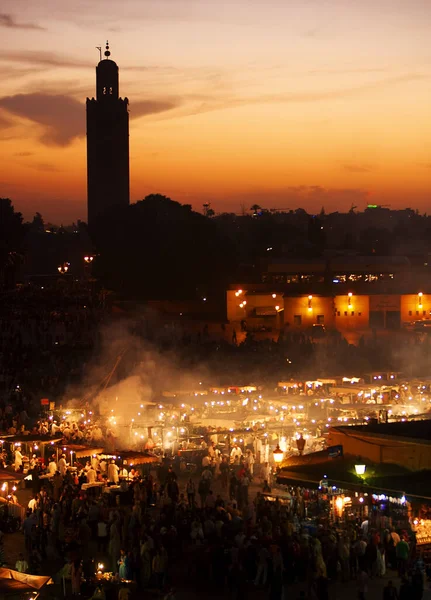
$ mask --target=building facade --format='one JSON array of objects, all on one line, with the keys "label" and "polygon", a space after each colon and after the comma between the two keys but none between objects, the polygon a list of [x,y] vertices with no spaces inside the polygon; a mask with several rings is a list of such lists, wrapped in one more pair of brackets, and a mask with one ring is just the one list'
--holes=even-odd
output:
[{"label": "building facade", "polygon": [[309,261],[287,261],[269,264],[257,283],[244,282],[233,285],[227,292],[227,320],[233,324],[246,321],[248,329],[259,328],[305,332],[312,330],[314,325],[321,325],[329,329],[337,329],[341,331],[392,330],[408,327],[431,326],[431,279],[427,268],[415,269],[405,257],[338,257],[332,261],[319,260]]},{"label": "building facade", "polygon": [[129,167],[129,125],[128,98],[119,98],[119,70],[117,64],[110,59],[109,45],[106,45],[105,58],[100,61],[96,68],[96,98],[87,99],[86,103],[87,125],[87,182],[88,204],[88,223],[91,230],[98,218],[115,208],[128,205],[130,196]]},{"label": "building facade", "polygon": [[376,463],[389,463],[402,465],[407,468],[413,470],[431,469],[431,444],[429,428],[429,421],[413,421],[384,424],[372,424],[364,426],[344,426],[330,428],[328,434],[328,446],[343,446],[343,453],[364,458]]}]

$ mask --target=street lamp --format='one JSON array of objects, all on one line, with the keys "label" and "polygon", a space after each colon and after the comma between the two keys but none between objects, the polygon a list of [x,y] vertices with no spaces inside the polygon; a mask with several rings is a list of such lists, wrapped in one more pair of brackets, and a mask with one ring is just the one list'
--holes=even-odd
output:
[{"label": "street lamp", "polygon": [[84,256],[84,260],[87,264],[91,264],[94,259],[94,256],[90,255],[86,255],[88,256]]},{"label": "street lamp", "polygon": [[273,452],[274,461],[278,464],[281,463],[283,459],[284,453],[280,448],[278,444],[275,450]]},{"label": "street lamp", "polygon": [[365,473],[366,469],[366,465],[362,464],[357,464],[356,466],[355,464],[355,469],[356,475],[361,476],[363,476]]},{"label": "street lamp", "polygon": [[57,268],[60,274],[65,274],[67,273],[69,269],[70,263],[66,262],[61,264]]}]

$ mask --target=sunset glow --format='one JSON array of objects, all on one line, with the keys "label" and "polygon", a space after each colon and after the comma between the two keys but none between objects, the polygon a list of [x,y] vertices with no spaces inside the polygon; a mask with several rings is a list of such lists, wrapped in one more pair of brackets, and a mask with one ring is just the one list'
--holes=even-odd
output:
[{"label": "sunset glow", "polygon": [[245,0],[213,2],[206,0],[126,0],[122,2],[83,0],[72,3],[44,0],[27,3],[4,0],[0,17],[2,90],[0,100],[1,164],[0,195],[10,197],[27,219],[37,210],[56,222],[86,219],[85,98],[95,96],[95,67],[99,59],[97,48],[109,39],[113,58],[120,67],[120,95],[130,99],[131,202],[156,191],[201,210],[203,202],[210,202],[216,212],[248,210],[254,201],[266,207],[319,209],[347,211],[352,204],[363,209],[368,202],[428,210],[431,187],[430,63],[427,54],[431,32],[431,3],[427,0],[365,0],[359,3],[352,0]]}]

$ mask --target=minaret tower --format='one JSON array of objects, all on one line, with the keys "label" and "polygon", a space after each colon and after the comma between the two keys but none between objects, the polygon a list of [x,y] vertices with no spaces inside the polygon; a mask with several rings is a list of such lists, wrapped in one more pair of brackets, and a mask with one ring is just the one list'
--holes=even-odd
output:
[{"label": "minaret tower", "polygon": [[90,231],[98,219],[116,207],[127,206],[129,202],[130,191],[129,174],[129,127],[128,98],[119,98],[119,70],[117,64],[109,58],[110,54],[108,41],[104,54],[105,58],[99,62],[96,68],[96,99],[87,99],[86,103],[87,123],[87,181],[88,203],[88,223]]}]

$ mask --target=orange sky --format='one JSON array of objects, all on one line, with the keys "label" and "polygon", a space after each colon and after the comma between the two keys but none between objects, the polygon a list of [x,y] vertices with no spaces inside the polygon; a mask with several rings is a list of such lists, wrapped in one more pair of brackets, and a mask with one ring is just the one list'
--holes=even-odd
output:
[{"label": "orange sky", "polygon": [[362,209],[368,201],[429,211],[431,187],[431,54],[431,3],[427,0],[278,0],[222,0],[216,3],[204,0],[79,0],[71,4],[50,0],[2,0],[0,56],[2,91],[0,98],[0,195],[10,197],[28,219],[38,209],[46,219],[67,223],[86,216],[85,97],[95,95],[96,46],[110,38],[112,57],[120,66],[120,92],[130,100],[131,201],[135,201],[158,191],[198,209],[208,200],[216,211],[238,212],[256,202],[268,208],[301,206],[311,211],[348,210],[353,203]]}]

